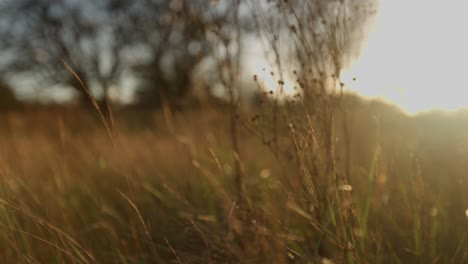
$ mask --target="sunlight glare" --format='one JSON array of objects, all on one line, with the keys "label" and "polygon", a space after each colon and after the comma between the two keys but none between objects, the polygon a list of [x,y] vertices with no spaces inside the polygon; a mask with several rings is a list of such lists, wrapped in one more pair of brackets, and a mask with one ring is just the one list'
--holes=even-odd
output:
[{"label": "sunlight glare", "polygon": [[[342,72],[341,77],[349,88],[366,97],[379,97],[396,104],[409,113],[415,113],[436,108],[447,110],[452,110],[468,106],[468,95],[465,80],[465,69],[468,56],[468,38],[463,34],[464,28],[468,23],[468,17],[464,13],[468,6],[468,2],[451,0],[445,1],[431,1],[416,0],[412,1],[396,0],[381,0],[377,19],[374,29],[370,32],[360,58],[346,71]],[[352,78],[357,78],[353,83]]]},{"label": "sunlight glare", "polygon": [[[284,74],[283,79],[284,85],[279,83],[280,79],[267,63],[258,62],[254,64],[254,72],[257,77],[257,82],[259,83],[260,87],[264,92],[268,92],[273,91],[275,97],[277,96],[281,99],[290,98],[299,93],[298,89],[296,88],[295,83],[287,74]],[[282,89],[279,88],[282,86]]]}]

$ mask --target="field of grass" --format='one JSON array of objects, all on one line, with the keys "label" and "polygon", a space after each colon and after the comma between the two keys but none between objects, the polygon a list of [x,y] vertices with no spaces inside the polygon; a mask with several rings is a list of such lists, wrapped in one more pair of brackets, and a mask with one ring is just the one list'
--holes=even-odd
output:
[{"label": "field of grass", "polygon": [[[256,109],[241,112],[237,118],[239,127],[239,153],[233,155],[231,130],[227,110],[206,108],[170,114],[161,112],[115,111],[108,130],[95,114],[84,113],[71,108],[38,108],[0,114],[0,263],[468,263],[468,115],[462,112],[451,114],[433,113],[410,117],[389,106],[375,102],[363,102],[352,97],[342,106],[346,112],[347,124],[338,110],[334,120],[332,139],[326,137],[331,133],[322,133],[320,121],[303,114],[289,114],[271,134],[271,117]],[[241,189],[237,180],[240,173],[243,180]]]}]

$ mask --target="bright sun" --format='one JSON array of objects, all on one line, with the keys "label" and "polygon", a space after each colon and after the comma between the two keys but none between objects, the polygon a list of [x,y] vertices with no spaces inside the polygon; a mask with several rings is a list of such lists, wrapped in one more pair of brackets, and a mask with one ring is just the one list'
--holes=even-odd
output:
[{"label": "bright sun", "polygon": [[[433,0],[375,0],[379,2],[378,13],[364,43],[360,57],[347,69],[340,76],[348,89],[356,92],[365,97],[380,98],[399,106],[408,113],[412,114],[433,109],[454,110],[468,106],[468,86],[465,80],[468,58],[468,38],[465,32],[468,25],[468,17],[465,13],[468,8],[468,1],[454,0],[437,1]],[[265,91],[276,90],[278,86],[278,76],[270,76],[271,68],[268,63],[260,63],[258,55],[264,53],[263,46],[254,38],[248,41],[250,47],[245,55],[248,62],[248,72],[256,74]],[[284,76],[284,93],[281,97],[293,96],[298,92],[294,88],[295,84],[291,76]]]},{"label": "bright sun", "polygon": [[[468,59],[468,39],[465,33],[465,28],[468,24],[468,16],[464,14],[468,6],[468,2],[452,0],[441,1],[429,0],[381,0],[377,19],[373,29],[369,34],[366,44],[363,49],[361,58],[353,64],[350,69],[342,73],[341,79],[349,85],[350,89],[368,97],[379,97],[396,104],[409,113],[415,113],[436,108],[448,110],[452,110],[468,106],[468,88],[465,82],[466,66]],[[356,82],[350,81],[354,77],[358,78]]]}]

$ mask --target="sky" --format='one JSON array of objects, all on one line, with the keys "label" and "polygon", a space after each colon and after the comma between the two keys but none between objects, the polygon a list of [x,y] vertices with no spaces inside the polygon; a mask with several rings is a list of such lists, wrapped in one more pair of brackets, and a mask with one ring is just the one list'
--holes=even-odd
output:
[{"label": "sky", "polygon": [[[341,75],[342,81],[346,83],[346,88],[363,96],[371,98],[380,98],[399,106],[406,112],[411,114],[434,109],[454,110],[464,107],[468,107],[468,86],[465,79],[468,57],[468,35],[465,30],[468,25],[468,15],[465,14],[468,7],[468,0],[378,0],[379,4],[377,16],[375,23],[369,27],[369,31],[362,47],[361,56],[355,60],[349,68],[344,70]],[[251,78],[253,74],[258,74],[266,86],[274,87],[278,84],[269,74],[271,69],[266,61],[261,59],[264,47],[258,39],[248,39],[248,48],[244,49],[245,53],[247,78]],[[286,92],[294,93],[292,84],[287,79],[285,86]],[[127,93],[124,98],[131,98]],[[358,81],[351,81],[354,77]],[[57,90],[53,93],[57,96]]]},{"label": "sky", "polygon": [[[380,0],[380,5],[376,20],[363,47],[361,57],[356,60],[351,67],[342,73],[342,78],[348,85],[349,89],[367,97],[378,97],[399,106],[408,113],[415,113],[435,109],[454,110],[464,107],[468,107],[468,87],[466,82],[468,54],[468,36],[466,29],[468,25],[468,17],[466,13],[468,6],[468,1],[458,0],[446,0],[442,1],[428,0]],[[356,82],[350,81],[354,77],[358,78]]]}]

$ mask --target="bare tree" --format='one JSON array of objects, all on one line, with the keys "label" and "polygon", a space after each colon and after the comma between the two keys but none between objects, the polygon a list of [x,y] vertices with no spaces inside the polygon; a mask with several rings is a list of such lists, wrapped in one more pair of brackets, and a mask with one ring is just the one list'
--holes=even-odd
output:
[{"label": "bare tree", "polygon": [[[138,95],[142,103],[158,104],[163,97],[171,101],[185,97],[192,88],[197,68],[203,60],[215,56],[214,51],[217,44],[208,38],[208,33],[226,22],[226,12],[214,12],[210,5],[211,1],[203,0],[195,1],[177,0],[175,1],[161,1],[156,4],[151,1],[143,5],[145,9],[140,12],[140,18],[145,19],[149,25],[140,31],[134,36],[149,50],[149,55],[147,60],[133,66],[133,70],[143,80]],[[165,10],[155,19],[153,9],[145,7],[158,4],[158,9]],[[213,72],[217,67],[213,65]]]},{"label": "bare tree", "polygon": [[[162,94],[170,99],[186,96],[191,87],[193,76],[196,67],[211,51],[209,42],[205,39],[205,34],[210,25],[218,21],[219,17],[208,12],[209,1],[156,1],[144,0],[138,1],[118,0],[84,1],[62,0],[19,0],[3,2],[1,11],[3,27],[0,32],[4,40],[1,49],[15,55],[6,68],[8,72],[15,74],[33,72],[40,77],[39,84],[43,87],[60,84],[72,87],[81,100],[88,100],[89,92],[102,101],[107,101],[109,94],[109,87],[113,84],[118,84],[124,74],[130,74],[140,80],[138,101],[155,103]],[[65,67],[64,62],[69,66]]]},{"label": "bare tree", "polygon": [[[58,0],[44,1],[18,0],[20,1],[7,1],[7,6],[2,9],[4,19],[8,21],[10,38],[7,46],[15,57],[6,70],[13,73],[37,73],[40,77],[40,85],[44,87],[56,84],[64,84],[73,88],[82,99],[87,99],[87,88],[96,94],[102,94],[98,97],[103,100],[107,100],[108,88],[113,80],[115,81],[121,69],[121,61],[119,57],[119,49],[123,49],[122,35],[116,33],[120,30],[119,25],[115,20],[115,10],[105,10],[103,5],[92,6],[85,4],[77,5],[70,1],[62,1]],[[76,74],[72,74],[62,63],[67,63]],[[94,11],[93,16],[87,14]]]}]

